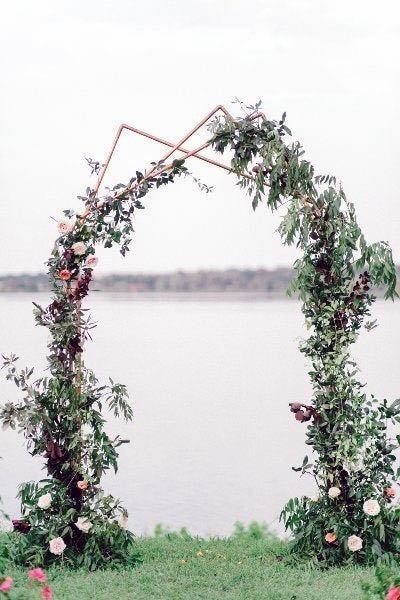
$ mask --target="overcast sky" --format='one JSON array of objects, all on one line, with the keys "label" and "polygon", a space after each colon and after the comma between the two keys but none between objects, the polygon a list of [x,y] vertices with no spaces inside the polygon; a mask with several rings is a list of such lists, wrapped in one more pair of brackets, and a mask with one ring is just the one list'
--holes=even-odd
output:
[{"label": "overcast sky", "polygon": [[[0,273],[40,272],[57,232],[51,216],[58,218],[64,208],[80,208],[76,197],[91,183],[84,155],[103,160],[119,123],[126,122],[175,142],[217,103],[229,104],[235,96],[251,103],[261,97],[266,113],[274,119],[287,110],[289,126],[303,143],[318,172],[336,173],[354,204],[369,240],[387,239],[392,244],[396,260],[400,261],[399,135],[400,131],[400,67],[399,36],[400,9],[398,0],[334,0],[145,0],[17,0],[2,3],[1,43],[0,150],[1,238]],[[126,259],[110,249],[100,251],[99,271],[161,272],[182,269],[273,266],[291,263],[296,251],[283,248],[275,231],[279,219],[262,206],[255,212],[227,174],[192,160],[189,168],[216,190],[206,196],[187,181],[181,181],[146,198],[147,209],[137,218],[135,244]],[[161,156],[162,147],[126,135],[110,172],[109,183],[128,179],[133,172]]]}]

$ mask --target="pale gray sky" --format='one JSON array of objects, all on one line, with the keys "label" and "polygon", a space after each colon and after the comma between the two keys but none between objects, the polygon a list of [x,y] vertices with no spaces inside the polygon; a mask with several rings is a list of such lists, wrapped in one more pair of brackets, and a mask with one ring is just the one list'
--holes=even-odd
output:
[{"label": "pale gray sky", "polygon": [[[63,208],[80,206],[76,198],[90,182],[83,155],[103,160],[118,125],[123,121],[175,141],[217,103],[228,104],[236,95],[250,103],[262,97],[266,113],[275,119],[286,109],[293,134],[302,140],[318,171],[337,174],[357,208],[359,219],[370,241],[384,238],[392,244],[396,260],[400,261],[400,202],[398,184],[400,121],[400,7],[397,0],[256,0],[148,0],[141,2],[125,0],[16,0],[2,3],[0,52],[2,87],[0,102],[0,152],[1,236],[0,273],[42,270],[57,231],[50,216],[59,217]],[[179,182],[148,197],[136,224],[136,241],[126,260],[113,251],[101,251],[98,271],[160,271],[235,266],[250,267],[289,264],[296,253],[282,247],[275,231],[279,219],[261,206],[254,215],[248,202],[225,173],[192,161],[191,170],[216,187],[212,195],[203,195],[189,182]],[[161,156],[162,148],[126,135],[108,181],[126,180],[132,172]]]}]

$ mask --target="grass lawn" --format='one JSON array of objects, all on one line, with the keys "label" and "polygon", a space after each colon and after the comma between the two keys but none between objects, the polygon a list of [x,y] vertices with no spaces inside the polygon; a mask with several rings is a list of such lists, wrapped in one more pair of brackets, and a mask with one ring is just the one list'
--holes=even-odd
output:
[{"label": "grass lawn", "polygon": [[[227,539],[202,539],[183,534],[164,534],[149,538],[138,538],[137,543],[141,553],[143,562],[132,569],[115,571],[99,571],[92,573],[80,571],[74,572],[57,568],[48,570],[49,582],[54,590],[56,600],[88,600],[133,599],[137,600],[166,599],[183,600],[202,599],[209,600],[216,599],[255,600],[259,599],[278,600],[361,600],[362,596],[360,585],[361,581],[372,580],[372,570],[352,567],[322,571],[288,563],[286,557],[287,545],[272,536],[262,537],[260,528],[254,527],[248,531],[237,534]],[[16,584],[26,582],[26,570],[11,568],[5,573],[15,578]]]}]

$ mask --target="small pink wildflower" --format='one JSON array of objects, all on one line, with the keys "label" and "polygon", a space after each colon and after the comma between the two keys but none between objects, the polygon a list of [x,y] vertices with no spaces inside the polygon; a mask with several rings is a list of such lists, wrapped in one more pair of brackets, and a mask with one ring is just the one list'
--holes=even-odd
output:
[{"label": "small pink wildflower", "polygon": [[28,572],[28,576],[30,579],[35,580],[41,583],[43,583],[47,580],[46,574],[40,567],[36,567]]},{"label": "small pink wildflower", "polygon": [[53,598],[53,592],[51,587],[49,586],[44,586],[41,591],[41,595],[44,600],[52,600]]},{"label": "small pink wildflower", "polygon": [[394,588],[390,588],[387,593],[386,598],[385,600],[400,600],[400,587],[396,587]]},{"label": "small pink wildflower", "polygon": [[0,579],[0,592],[4,592],[5,593],[9,592],[13,585],[13,580],[11,577],[8,577]]}]

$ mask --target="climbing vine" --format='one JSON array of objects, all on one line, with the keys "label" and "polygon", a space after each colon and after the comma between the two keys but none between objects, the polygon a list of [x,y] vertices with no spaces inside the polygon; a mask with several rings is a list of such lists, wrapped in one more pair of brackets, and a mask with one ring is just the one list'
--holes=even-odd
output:
[{"label": "climbing vine", "polygon": [[[231,169],[240,187],[249,195],[254,209],[261,203],[273,211],[286,207],[279,229],[283,244],[296,244],[303,254],[295,263],[296,275],[291,292],[299,294],[310,335],[300,348],[311,364],[312,397],[289,405],[297,422],[307,422],[307,442],[313,454],[296,470],[313,475],[319,490],[317,498],[294,498],[284,508],[281,516],[287,528],[294,534],[296,551],[329,565],[347,561],[365,562],[399,554],[399,509],[392,505],[396,477],[394,452],[400,440],[387,438],[387,422],[399,420],[400,402],[389,403],[366,397],[362,384],[357,379],[357,368],[349,352],[361,328],[372,328],[374,323],[369,321],[373,286],[386,286],[386,298],[395,298],[396,275],[390,248],[384,243],[368,245],[356,221],[354,208],[333,176],[316,176],[299,142],[287,142],[291,135],[283,117],[279,122],[257,117],[252,109],[241,118],[219,117],[210,124],[211,144],[216,152],[232,151]],[[35,322],[49,330],[48,375],[35,379],[33,369],[18,369],[15,354],[3,359],[7,378],[15,382],[23,396],[18,402],[6,402],[0,410],[2,424],[23,431],[30,454],[46,457],[47,478],[37,483],[29,482],[20,487],[22,518],[12,521],[19,536],[16,559],[25,564],[48,564],[59,560],[93,569],[101,566],[135,561],[134,537],[125,527],[128,515],[118,500],[102,492],[101,477],[110,468],[117,470],[118,450],[127,440],[107,436],[102,410],[106,407],[127,421],[133,417],[125,386],[110,379],[106,385],[98,382],[96,375],[83,364],[82,351],[94,325],[81,303],[88,293],[96,262],[95,245],[118,246],[124,256],[132,243],[134,213],[144,208],[142,201],[148,192],[189,174],[182,159],[167,165],[153,163],[148,173],[138,173],[126,184],[118,184],[100,199],[90,187],[81,198],[85,208],[81,214],[67,209],[58,224],[59,235],[47,264],[53,288],[51,303],[45,308],[35,304]],[[88,161],[95,172],[100,164]]]}]

